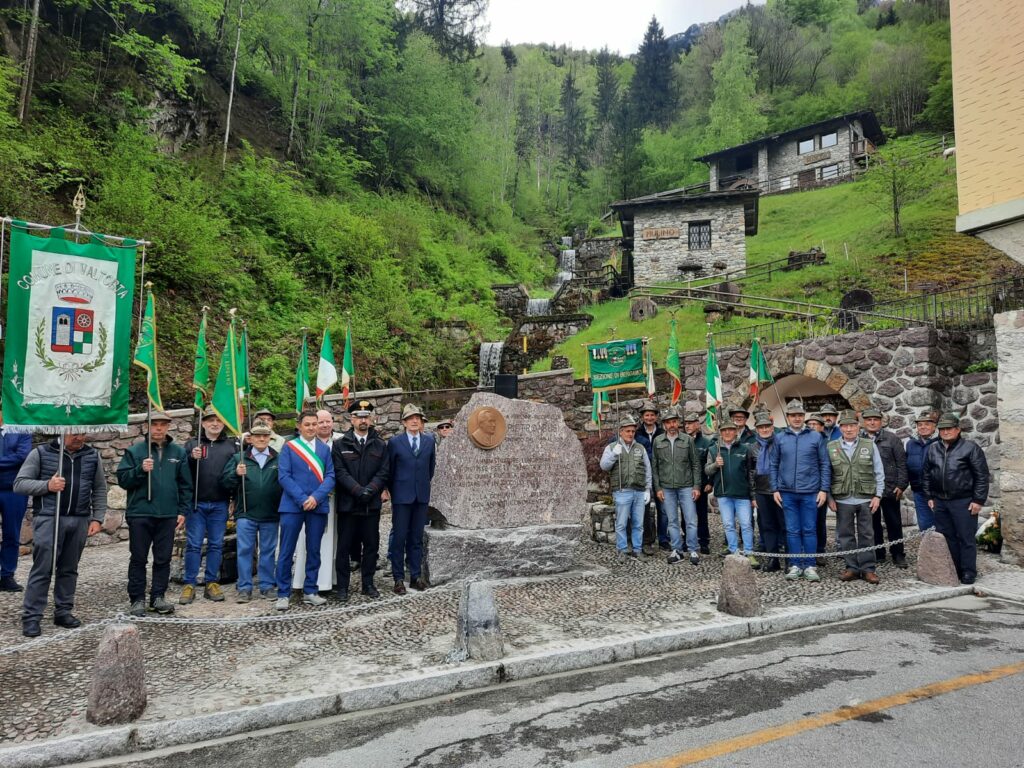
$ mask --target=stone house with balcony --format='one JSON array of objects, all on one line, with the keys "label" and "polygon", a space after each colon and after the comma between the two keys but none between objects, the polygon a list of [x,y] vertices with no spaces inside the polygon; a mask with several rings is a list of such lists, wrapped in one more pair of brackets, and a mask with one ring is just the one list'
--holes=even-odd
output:
[{"label": "stone house with balcony", "polygon": [[868,158],[886,138],[873,111],[865,110],[835,117],[788,131],[760,138],[695,159],[709,165],[709,191],[750,188],[759,190],[764,194],[816,187],[847,179],[866,166]]},{"label": "stone house with balcony", "polygon": [[628,285],[645,285],[703,277],[727,271],[744,270],[746,265],[745,236],[757,234],[759,192],[754,189],[689,194],[686,189],[677,189],[613,203],[609,206],[619,217],[622,229],[622,274]]}]

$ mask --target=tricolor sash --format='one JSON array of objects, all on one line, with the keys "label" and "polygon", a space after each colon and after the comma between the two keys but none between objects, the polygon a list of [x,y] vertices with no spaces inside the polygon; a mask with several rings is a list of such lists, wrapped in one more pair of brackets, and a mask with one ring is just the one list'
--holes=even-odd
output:
[{"label": "tricolor sash", "polygon": [[285,444],[296,453],[309,468],[317,478],[319,482],[323,482],[325,472],[324,463],[322,459],[302,441],[296,438]]}]

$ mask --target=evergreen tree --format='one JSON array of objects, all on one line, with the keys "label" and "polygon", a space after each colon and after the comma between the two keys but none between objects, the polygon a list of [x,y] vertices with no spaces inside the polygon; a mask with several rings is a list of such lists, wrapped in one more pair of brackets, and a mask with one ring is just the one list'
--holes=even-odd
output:
[{"label": "evergreen tree", "polygon": [[614,60],[607,46],[600,50],[595,60],[596,70],[596,91],[594,99],[595,120],[597,124],[602,125],[611,121],[618,96],[618,79],[614,70]]},{"label": "evergreen tree", "polygon": [[575,69],[571,64],[561,85],[560,105],[561,115],[562,163],[569,175],[570,183],[577,186],[583,185],[583,173],[586,169],[586,126],[581,101],[582,91],[577,87]]},{"label": "evergreen tree", "polygon": [[453,61],[465,62],[478,56],[478,37],[481,32],[487,7],[487,0],[403,0],[398,6],[411,9],[416,24],[433,39],[439,51],[447,58]]},{"label": "evergreen tree", "polygon": [[737,16],[728,23],[723,36],[723,54],[713,68],[714,97],[709,112],[709,124],[706,132],[705,147],[706,151],[713,151],[740,144],[764,134],[767,127],[767,119],[761,110],[761,99],[756,92],[755,71],[755,57],[748,43],[751,22],[744,16]]},{"label": "evergreen tree", "polygon": [[636,68],[631,84],[631,99],[641,126],[654,125],[660,128],[666,128],[671,121],[675,110],[675,96],[673,86],[673,56],[663,30],[653,15],[636,58]]},{"label": "evergreen tree", "polygon": [[609,174],[615,194],[622,200],[635,196],[639,191],[639,177],[645,162],[645,155],[642,145],[643,131],[633,111],[625,100],[621,100],[613,113],[612,130],[612,149],[609,164]]}]

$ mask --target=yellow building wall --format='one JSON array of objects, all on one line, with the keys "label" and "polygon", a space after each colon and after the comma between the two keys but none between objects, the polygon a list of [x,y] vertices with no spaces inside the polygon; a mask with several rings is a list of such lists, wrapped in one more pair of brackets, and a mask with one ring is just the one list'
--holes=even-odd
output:
[{"label": "yellow building wall", "polygon": [[1024,200],[1024,0],[951,0],[950,8],[959,208],[961,216],[1004,203]]}]

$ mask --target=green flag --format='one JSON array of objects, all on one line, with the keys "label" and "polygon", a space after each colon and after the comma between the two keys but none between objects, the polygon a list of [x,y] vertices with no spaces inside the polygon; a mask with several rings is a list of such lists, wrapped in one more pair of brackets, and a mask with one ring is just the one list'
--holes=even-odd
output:
[{"label": "green flag", "polygon": [[354,370],[352,344],[351,328],[349,325],[346,330],[346,337],[341,378],[341,383],[343,399],[347,401],[349,397],[350,389],[354,381]]},{"label": "green flag", "polygon": [[594,391],[593,396],[593,400],[591,420],[600,426],[602,414],[608,411],[610,407],[610,402],[606,391]]},{"label": "green flag", "polygon": [[297,367],[296,374],[296,414],[301,413],[306,399],[310,398],[310,383],[307,339],[304,333],[300,357]]},{"label": "green flag", "polygon": [[722,382],[713,337],[709,336],[709,344],[706,368],[706,426],[713,430],[715,426],[715,419],[719,416],[718,409],[722,402]]},{"label": "green flag", "polygon": [[682,391],[680,364],[676,328],[676,320],[672,319],[669,324],[671,328],[666,363],[666,368],[673,380],[673,385],[671,399],[671,405],[676,405],[680,398]]},{"label": "green flag", "polygon": [[647,378],[644,368],[643,341],[639,338],[597,344],[588,345],[588,362],[592,388],[596,390],[607,390],[627,388],[646,388]]},{"label": "green flag", "polygon": [[3,418],[5,429],[48,433],[123,430],[127,428],[136,252],[136,242],[131,240],[115,241],[96,234],[83,244],[66,238],[63,228],[51,228],[42,236],[30,232],[25,222],[14,221],[11,227],[6,336],[4,345]]},{"label": "green flag", "polygon": [[240,403],[240,373],[241,363],[240,352],[235,329],[235,322],[232,318],[229,328],[211,402],[211,406],[232,434],[241,435],[243,431]]},{"label": "green flag", "polygon": [[205,400],[209,398],[210,373],[206,337],[207,320],[205,310],[202,317],[197,340],[194,369],[193,388],[195,390],[194,407],[201,412],[205,405]]},{"label": "green flag", "polygon": [[160,395],[157,359],[157,336],[155,311],[153,294],[151,290],[147,292],[147,301],[133,362],[146,371],[147,379],[147,395],[153,408],[163,410],[162,400]]},{"label": "green flag", "polygon": [[749,393],[754,399],[755,404],[758,400],[762,388],[762,384],[773,384],[774,380],[769,369],[758,339],[752,340],[750,356]]}]

